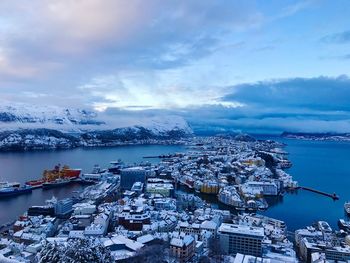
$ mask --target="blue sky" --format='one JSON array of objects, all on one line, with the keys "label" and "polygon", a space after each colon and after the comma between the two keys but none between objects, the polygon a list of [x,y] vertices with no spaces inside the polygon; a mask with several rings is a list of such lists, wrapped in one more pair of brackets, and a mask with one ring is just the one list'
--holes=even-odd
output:
[{"label": "blue sky", "polygon": [[348,77],[350,66],[350,4],[346,0],[332,1],[315,0],[305,1],[251,1],[129,0],[75,0],[48,1],[2,0],[0,5],[0,100],[4,103],[19,102],[41,104],[53,104],[66,107],[91,107],[109,114],[137,116],[172,113],[183,116],[197,129],[210,128],[255,131],[281,131],[285,130],[318,131],[350,131],[349,113],[350,81]]}]

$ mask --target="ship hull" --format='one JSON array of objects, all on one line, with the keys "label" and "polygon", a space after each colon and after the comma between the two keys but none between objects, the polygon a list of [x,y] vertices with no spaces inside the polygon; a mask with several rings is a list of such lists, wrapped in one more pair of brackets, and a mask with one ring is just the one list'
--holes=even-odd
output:
[{"label": "ship hull", "polygon": [[0,198],[7,197],[17,196],[20,195],[24,194],[28,194],[32,192],[32,188],[29,188],[25,189],[17,189],[12,191],[8,191],[4,192],[0,191]]},{"label": "ship hull", "polygon": [[70,179],[78,178],[81,172],[81,169],[66,169],[68,170],[63,170],[64,175],[62,177]]},{"label": "ship hull", "polygon": [[33,189],[36,188],[41,188],[44,182],[43,180],[31,180],[33,181],[29,181],[25,183],[26,185],[32,187]]},{"label": "ship hull", "polygon": [[62,182],[56,182],[44,183],[42,186],[43,189],[45,190],[55,188],[61,187],[67,185],[71,183],[71,181],[64,181]]}]

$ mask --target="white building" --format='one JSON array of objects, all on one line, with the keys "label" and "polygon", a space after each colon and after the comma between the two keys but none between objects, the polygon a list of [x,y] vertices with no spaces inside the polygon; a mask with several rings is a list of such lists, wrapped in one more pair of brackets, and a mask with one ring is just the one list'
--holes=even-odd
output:
[{"label": "white building", "polygon": [[256,256],[262,256],[262,241],[264,237],[264,229],[260,227],[254,227],[242,225],[230,224],[222,223],[218,230],[218,234],[220,239],[220,243],[221,247],[225,253],[232,254],[234,255],[238,253],[251,255]]}]

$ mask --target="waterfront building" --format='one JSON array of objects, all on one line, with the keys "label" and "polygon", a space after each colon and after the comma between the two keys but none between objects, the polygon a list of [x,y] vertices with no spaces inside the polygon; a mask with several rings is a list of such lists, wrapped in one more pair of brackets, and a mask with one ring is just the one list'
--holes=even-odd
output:
[{"label": "waterfront building", "polygon": [[120,186],[122,190],[130,190],[134,183],[137,182],[145,183],[146,182],[146,178],[150,173],[150,171],[145,169],[146,168],[142,167],[138,166],[139,167],[132,167],[126,168],[121,170],[121,179]]},{"label": "waterfront building", "polygon": [[264,238],[264,229],[260,227],[254,227],[241,225],[222,223],[218,229],[218,233],[220,241],[221,248],[225,253],[230,254],[236,255],[238,253],[251,255],[256,256],[262,256],[262,242]]},{"label": "waterfront building", "polygon": [[227,205],[232,206],[238,208],[242,208],[244,207],[244,203],[243,201],[236,190],[237,189],[233,186],[226,186],[228,187],[221,188],[218,195],[218,200],[223,203]]},{"label": "waterfront building", "polygon": [[69,214],[73,211],[73,200],[69,198],[65,198],[67,199],[58,200],[55,206],[55,212],[57,216],[65,216]]},{"label": "waterfront building", "polygon": [[299,248],[300,255],[305,262],[311,262],[312,258],[312,254],[317,253],[324,254],[327,261],[344,262],[350,262],[350,246],[346,245],[337,244],[329,242],[326,242],[322,240],[305,237],[301,241]]},{"label": "waterfront building", "polygon": [[250,181],[245,184],[252,189],[259,189],[263,195],[272,195],[272,196],[280,194],[279,193],[279,188],[277,184],[273,182],[264,182]]},{"label": "waterfront building", "polygon": [[217,182],[213,181],[207,181],[205,182],[201,185],[200,190],[201,193],[210,194],[217,194],[219,190],[219,184]]}]

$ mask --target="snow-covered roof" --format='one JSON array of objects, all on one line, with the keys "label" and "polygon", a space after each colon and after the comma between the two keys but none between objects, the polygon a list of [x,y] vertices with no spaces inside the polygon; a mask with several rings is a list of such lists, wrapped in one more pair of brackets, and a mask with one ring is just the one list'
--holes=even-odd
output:
[{"label": "snow-covered roof", "polygon": [[137,238],[137,241],[143,244],[147,243],[153,240],[154,240],[154,236],[150,234],[146,234],[148,235],[144,235],[142,236]]}]

